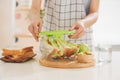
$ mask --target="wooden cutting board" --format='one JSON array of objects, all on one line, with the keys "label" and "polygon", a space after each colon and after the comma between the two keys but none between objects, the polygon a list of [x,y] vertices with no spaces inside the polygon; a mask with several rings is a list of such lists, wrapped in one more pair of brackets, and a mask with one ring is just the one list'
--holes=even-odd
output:
[{"label": "wooden cutting board", "polygon": [[39,58],[41,59],[39,60],[40,64],[47,67],[58,68],[85,68],[95,66],[95,60],[91,61],[93,62],[85,63],[79,63],[77,60],[73,61],[64,61],[66,60],[62,61],[51,61],[43,58]]}]

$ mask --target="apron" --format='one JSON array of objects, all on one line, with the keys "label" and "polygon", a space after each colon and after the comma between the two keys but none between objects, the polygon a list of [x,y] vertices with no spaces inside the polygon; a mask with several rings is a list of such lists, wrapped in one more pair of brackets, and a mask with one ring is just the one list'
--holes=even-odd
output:
[{"label": "apron", "polygon": [[[67,30],[72,26],[78,21],[86,17],[86,13],[85,8],[84,0],[47,0],[45,11],[44,21],[43,26],[43,31],[58,30]],[[78,39],[70,39],[69,40],[68,35],[64,35],[63,38],[68,41],[78,44],[84,43],[88,45],[92,51],[92,38],[93,40],[92,35],[93,31],[91,27],[89,29],[88,27],[86,34]]]}]

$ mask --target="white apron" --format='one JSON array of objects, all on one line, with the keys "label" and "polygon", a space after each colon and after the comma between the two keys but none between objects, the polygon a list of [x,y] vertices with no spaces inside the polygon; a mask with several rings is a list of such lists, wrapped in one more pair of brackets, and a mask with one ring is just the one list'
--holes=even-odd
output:
[{"label": "white apron", "polygon": [[[82,19],[86,16],[85,6],[84,4],[84,0],[47,0],[45,11],[45,14],[43,27],[43,31],[58,30],[67,30],[72,26],[78,21]],[[92,28],[88,28],[86,33],[85,35],[78,39],[69,39],[67,35],[66,35],[62,38],[66,38],[64,39],[74,43],[78,44],[83,43],[88,44],[88,45],[91,49],[92,51],[92,32],[93,34]]]}]

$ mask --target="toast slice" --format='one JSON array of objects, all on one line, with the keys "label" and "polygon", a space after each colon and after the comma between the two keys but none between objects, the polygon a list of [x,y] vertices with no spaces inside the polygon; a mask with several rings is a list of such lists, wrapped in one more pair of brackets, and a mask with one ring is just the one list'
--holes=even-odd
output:
[{"label": "toast slice", "polygon": [[3,50],[2,56],[4,57],[0,58],[2,61],[14,63],[20,63],[25,62],[33,58],[36,54],[34,54],[33,50],[33,46],[29,46],[31,47],[26,47],[22,49],[18,50],[13,50],[9,49],[11,50],[7,49],[3,49],[2,52]]}]

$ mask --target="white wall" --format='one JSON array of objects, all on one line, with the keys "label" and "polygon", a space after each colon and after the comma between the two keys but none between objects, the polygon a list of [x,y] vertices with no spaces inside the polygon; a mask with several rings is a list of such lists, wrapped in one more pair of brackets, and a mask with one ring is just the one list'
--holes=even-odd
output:
[{"label": "white wall", "polygon": [[120,9],[119,4],[120,6],[120,0],[100,0],[100,7],[99,14],[99,18],[97,22],[93,27],[94,27],[94,35],[95,43],[107,43],[116,44],[120,44]]}]

